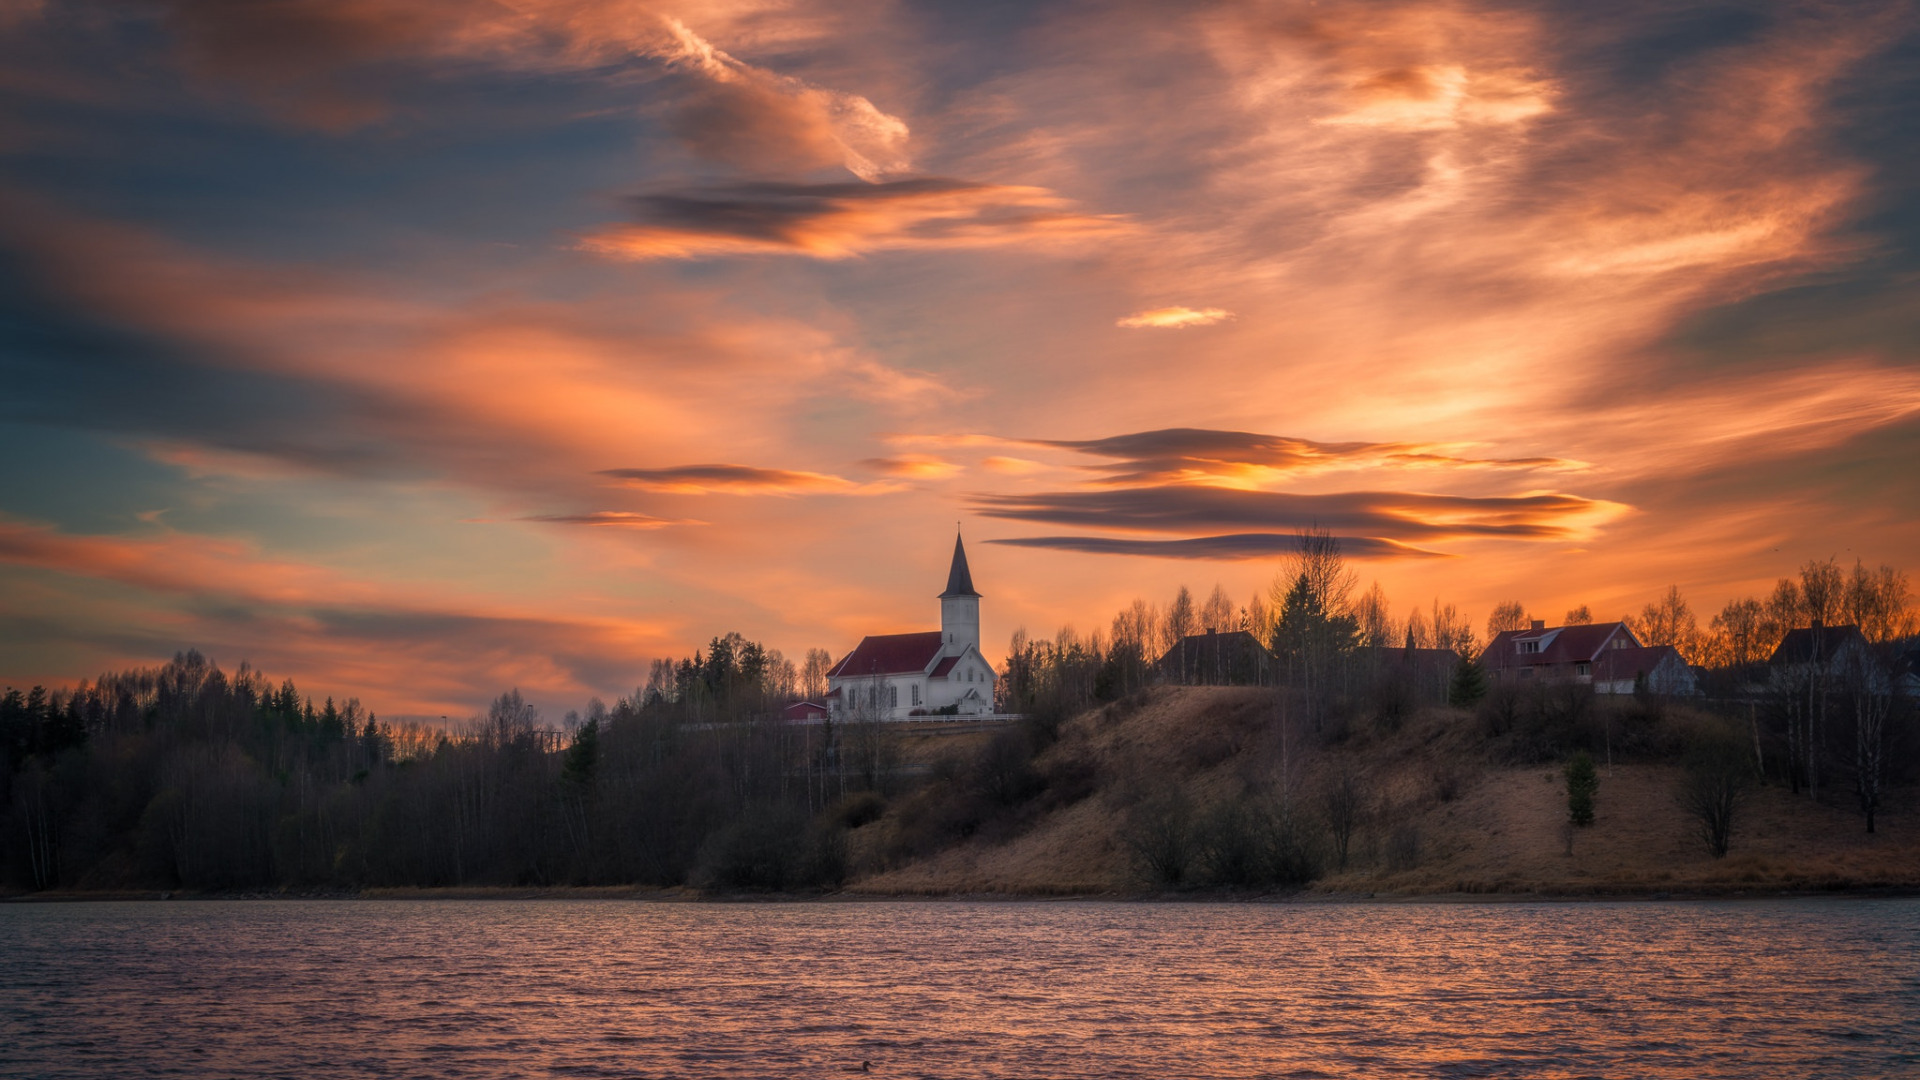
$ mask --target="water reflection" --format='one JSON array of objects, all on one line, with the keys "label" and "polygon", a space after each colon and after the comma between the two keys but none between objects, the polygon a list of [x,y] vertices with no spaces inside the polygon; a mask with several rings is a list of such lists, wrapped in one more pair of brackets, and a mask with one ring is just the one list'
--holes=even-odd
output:
[{"label": "water reflection", "polygon": [[344,901],[0,906],[0,1073],[52,1077],[237,1074],[514,1077],[843,1076],[870,1060],[873,1075],[905,1077],[1884,1076],[1920,1070],[1920,901],[1863,901],[1664,904],[1329,906],[986,903],[667,905],[614,902],[358,902]]}]

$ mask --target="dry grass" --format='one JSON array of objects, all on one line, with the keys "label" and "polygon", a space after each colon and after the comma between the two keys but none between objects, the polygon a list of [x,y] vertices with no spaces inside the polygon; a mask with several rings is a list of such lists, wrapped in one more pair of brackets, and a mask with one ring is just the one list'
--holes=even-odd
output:
[{"label": "dry grass", "polygon": [[[1837,889],[1920,889],[1920,815],[1911,810],[1916,792],[1894,792],[1873,836],[1848,806],[1822,806],[1772,787],[1755,789],[1739,821],[1728,858],[1713,860],[1674,798],[1677,768],[1658,764],[1601,765],[1596,823],[1574,833],[1568,856],[1563,781],[1556,766],[1517,767],[1493,762],[1473,720],[1449,709],[1426,710],[1389,735],[1360,728],[1338,745],[1316,750],[1304,732],[1280,740],[1277,708],[1270,693],[1250,688],[1171,688],[1075,717],[1037,763],[1043,768],[1071,759],[1094,769],[1094,794],[1063,806],[1027,812],[1008,828],[990,829],[905,865],[879,866],[874,857],[897,826],[888,816],[853,833],[855,865],[871,867],[848,890],[865,895],[1086,894],[1139,891],[1121,829],[1127,809],[1147,792],[1176,784],[1197,804],[1290,782],[1302,806],[1311,804],[1316,777],[1338,767],[1363,775],[1375,811],[1361,831],[1348,869],[1316,883],[1316,893],[1605,895],[1668,892],[1734,893]],[[984,736],[915,736],[903,755],[921,761],[976,751]]]}]

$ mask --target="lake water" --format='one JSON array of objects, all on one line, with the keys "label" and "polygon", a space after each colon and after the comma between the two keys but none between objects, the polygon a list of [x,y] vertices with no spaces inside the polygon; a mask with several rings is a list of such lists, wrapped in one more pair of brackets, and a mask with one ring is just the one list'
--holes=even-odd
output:
[{"label": "lake water", "polygon": [[1715,903],[1335,905],[1063,903],[856,903],[660,904],[614,901],[361,901],[343,900],[0,905],[0,1075],[41,1077],[222,1076],[847,1077],[865,1060],[883,1077],[1783,1077],[1920,1075],[1920,900],[1842,900]]}]

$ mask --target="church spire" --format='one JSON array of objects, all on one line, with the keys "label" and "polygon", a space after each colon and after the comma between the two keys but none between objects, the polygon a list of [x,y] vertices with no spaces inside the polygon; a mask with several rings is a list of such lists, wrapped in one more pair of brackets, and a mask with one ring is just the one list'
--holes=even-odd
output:
[{"label": "church spire", "polygon": [[945,591],[941,595],[942,600],[951,597],[967,596],[978,597],[973,585],[968,564],[960,536],[956,532],[956,541],[948,580]]}]

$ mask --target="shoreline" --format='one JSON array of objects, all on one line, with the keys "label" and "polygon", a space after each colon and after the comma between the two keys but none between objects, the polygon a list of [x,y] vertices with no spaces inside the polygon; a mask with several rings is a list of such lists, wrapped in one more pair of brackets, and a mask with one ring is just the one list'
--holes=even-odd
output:
[{"label": "shoreline", "polygon": [[1209,889],[1174,891],[1044,893],[1040,892],[833,892],[705,893],[692,889],[618,886],[377,888],[362,890],[209,891],[157,890],[70,890],[0,895],[0,904],[328,901],[622,901],[646,904],[748,905],[782,904],[1095,903],[1154,905],[1213,904],[1321,906],[1376,906],[1418,904],[1460,904],[1680,902],[1806,899],[1920,899],[1920,885],[1772,889],[1740,888],[1627,889],[1579,891],[1424,892],[1257,892]]}]

